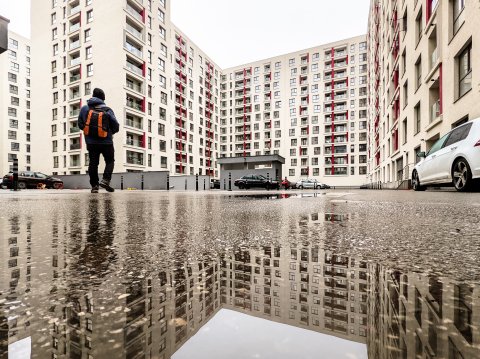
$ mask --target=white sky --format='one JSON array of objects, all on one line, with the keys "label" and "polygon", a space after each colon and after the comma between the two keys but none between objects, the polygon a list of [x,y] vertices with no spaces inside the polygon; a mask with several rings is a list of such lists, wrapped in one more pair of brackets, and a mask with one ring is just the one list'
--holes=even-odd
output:
[{"label": "white sky", "polygon": [[[172,21],[220,66],[226,68],[323,44],[366,33],[368,13],[370,0],[203,0],[170,0]],[[30,37],[30,0],[0,0],[0,14],[10,19],[10,29],[24,36]],[[98,1],[120,1],[118,0],[94,0]],[[45,0],[31,0],[36,1],[49,1]]]}]

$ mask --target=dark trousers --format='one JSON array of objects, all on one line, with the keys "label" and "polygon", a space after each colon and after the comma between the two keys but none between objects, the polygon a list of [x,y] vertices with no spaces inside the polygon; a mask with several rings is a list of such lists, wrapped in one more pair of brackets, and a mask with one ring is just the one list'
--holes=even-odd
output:
[{"label": "dark trousers", "polygon": [[89,164],[88,171],[90,179],[90,183],[92,187],[98,186],[99,182],[98,171],[100,156],[102,154],[106,164],[105,169],[103,175],[103,179],[109,181],[111,180],[112,174],[114,167],[114,148],[113,144],[87,144],[87,149],[89,153]]}]

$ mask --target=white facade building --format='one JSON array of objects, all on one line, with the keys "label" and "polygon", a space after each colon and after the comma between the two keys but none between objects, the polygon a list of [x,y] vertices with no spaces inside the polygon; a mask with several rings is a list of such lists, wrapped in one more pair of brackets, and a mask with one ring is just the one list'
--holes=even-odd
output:
[{"label": "white facade building", "polygon": [[12,170],[13,159],[17,158],[19,162],[19,170],[30,170],[31,164],[32,147],[31,142],[32,138],[30,121],[31,117],[30,110],[31,106],[30,99],[30,66],[31,61],[30,48],[30,40],[10,31],[8,38],[8,51],[3,54],[0,58],[0,175],[2,176]]},{"label": "white facade building", "polygon": [[312,177],[332,185],[359,185],[365,182],[367,170],[367,59],[365,36],[357,37],[224,70],[222,81],[222,101],[220,151],[222,156],[246,156],[278,154],[286,158],[286,162],[283,173],[294,179],[302,177]]}]

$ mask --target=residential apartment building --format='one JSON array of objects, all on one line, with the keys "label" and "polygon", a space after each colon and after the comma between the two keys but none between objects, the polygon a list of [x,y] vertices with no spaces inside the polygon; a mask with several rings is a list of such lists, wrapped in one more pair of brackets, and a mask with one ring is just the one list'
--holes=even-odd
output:
[{"label": "residential apartment building", "polygon": [[424,0],[371,0],[368,30],[369,66],[369,122],[370,126],[369,147],[369,182],[381,181],[392,188],[411,176],[413,165],[418,162],[417,153],[428,150],[438,139],[457,125],[480,116],[480,106],[478,102],[480,78],[477,70],[480,66],[477,46],[480,41],[476,26],[480,20],[480,9],[476,0]]},{"label": "residential apartment building", "polygon": [[0,58],[0,172],[2,176],[12,170],[13,160],[18,158],[19,164],[19,170],[31,170],[32,143],[30,87],[31,83],[31,65],[30,40],[10,31],[8,34],[8,50]]},{"label": "residential apartment building", "polygon": [[329,44],[247,64],[224,70],[222,78],[220,152],[222,157],[278,154],[287,159],[283,173],[291,178],[314,177],[320,181],[338,185],[352,185],[365,183],[367,171],[367,49],[364,35]]},{"label": "residential apartment building", "polygon": [[370,315],[368,324],[370,331],[367,341],[368,356],[374,358],[430,358],[434,357],[445,358],[473,358],[478,357],[479,339],[478,330],[476,324],[480,314],[478,302],[480,287],[463,282],[458,282],[448,278],[411,272],[404,272],[390,269],[378,264],[369,265],[370,283],[369,313],[376,315]]},{"label": "residential apartment building", "polygon": [[43,143],[36,154],[36,163],[43,171],[61,174],[85,173],[88,167],[88,156],[82,135],[76,124],[80,109],[91,96],[94,87],[100,87],[106,92],[106,104],[113,109],[120,123],[121,130],[114,138],[116,150],[116,172],[168,170],[175,174],[215,174],[216,145],[214,131],[218,121],[219,67],[170,22],[169,5],[165,0],[127,0],[110,3],[88,0],[52,1],[48,5],[32,2],[32,32],[33,52],[38,58],[33,68],[39,83],[33,89],[37,120],[35,130]]}]

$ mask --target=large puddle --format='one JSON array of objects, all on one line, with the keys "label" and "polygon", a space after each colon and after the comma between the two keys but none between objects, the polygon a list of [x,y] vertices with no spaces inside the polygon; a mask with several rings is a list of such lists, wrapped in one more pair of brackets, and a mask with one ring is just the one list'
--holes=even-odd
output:
[{"label": "large puddle", "polygon": [[120,193],[113,195],[65,194],[48,196],[34,193],[17,196],[0,194],[0,359],[15,358],[109,358],[206,358],[465,358],[480,358],[479,218],[480,206],[467,204],[454,194],[443,194],[455,198],[447,204],[425,193],[427,201],[419,202],[405,198],[370,198],[366,195],[333,193],[247,195],[235,194]]}]

